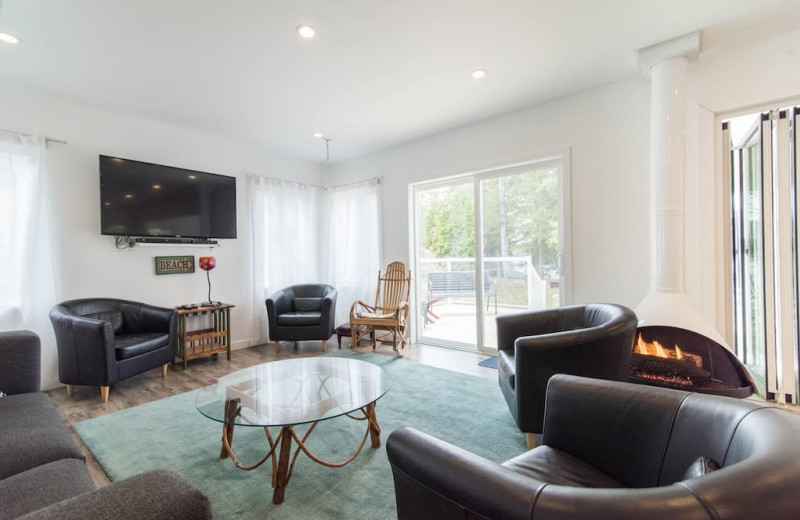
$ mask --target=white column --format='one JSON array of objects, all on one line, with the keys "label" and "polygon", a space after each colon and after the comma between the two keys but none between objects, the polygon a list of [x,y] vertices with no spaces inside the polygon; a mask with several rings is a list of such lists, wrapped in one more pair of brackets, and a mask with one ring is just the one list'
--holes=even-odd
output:
[{"label": "white column", "polygon": [[650,156],[652,229],[651,252],[651,279],[652,289],[663,292],[684,292],[684,222],[685,218],[684,197],[686,123],[686,92],[688,59],[682,55],[660,61],[651,67],[651,91]]},{"label": "white column", "polygon": [[686,132],[686,97],[688,64],[699,55],[700,33],[696,32],[640,50],[638,56],[641,73],[651,79],[650,173],[651,185],[651,290],[635,309],[641,326],[661,325],[684,328],[699,333],[728,348],[727,344],[711,323],[693,303],[684,290],[685,205],[684,200]]}]

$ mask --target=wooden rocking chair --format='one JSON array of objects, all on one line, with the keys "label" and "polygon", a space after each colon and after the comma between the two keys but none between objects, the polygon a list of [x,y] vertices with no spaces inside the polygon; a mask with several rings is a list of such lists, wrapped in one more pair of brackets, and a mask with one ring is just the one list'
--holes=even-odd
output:
[{"label": "wooden rocking chair", "polygon": [[[350,325],[351,331],[356,331],[359,325],[370,326],[373,330],[386,330],[392,332],[393,342],[393,348],[400,356],[404,355],[407,349],[408,340],[405,335],[409,313],[409,305],[408,301],[411,281],[411,273],[402,262],[397,261],[389,264],[383,276],[379,273],[375,304],[369,305],[359,299],[351,306],[350,315]],[[350,347],[358,351],[358,344],[354,336]],[[377,344],[374,333],[372,349],[376,348]],[[398,346],[398,335],[401,342]]]}]

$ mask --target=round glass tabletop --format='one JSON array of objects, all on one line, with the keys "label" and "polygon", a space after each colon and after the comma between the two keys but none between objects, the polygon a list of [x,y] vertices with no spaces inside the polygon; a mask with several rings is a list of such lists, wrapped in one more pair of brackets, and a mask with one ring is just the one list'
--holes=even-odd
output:
[{"label": "round glass tabletop", "polygon": [[[294,359],[271,362],[243,369],[220,378],[217,383],[203,388],[197,394],[195,403],[199,412],[212,420],[235,425],[268,427],[294,425],[313,422],[347,414],[373,403],[388,391],[390,380],[388,373],[378,365],[360,360],[324,356]],[[226,410],[232,409],[227,403],[236,403],[236,414],[228,412],[230,417],[226,418]]]}]

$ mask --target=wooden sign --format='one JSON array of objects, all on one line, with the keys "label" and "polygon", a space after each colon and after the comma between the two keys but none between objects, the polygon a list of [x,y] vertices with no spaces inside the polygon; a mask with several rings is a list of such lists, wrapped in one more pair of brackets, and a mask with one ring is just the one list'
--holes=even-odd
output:
[{"label": "wooden sign", "polygon": [[155,257],[155,275],[195,273],[195,265],[194,256],[159,256]]}]

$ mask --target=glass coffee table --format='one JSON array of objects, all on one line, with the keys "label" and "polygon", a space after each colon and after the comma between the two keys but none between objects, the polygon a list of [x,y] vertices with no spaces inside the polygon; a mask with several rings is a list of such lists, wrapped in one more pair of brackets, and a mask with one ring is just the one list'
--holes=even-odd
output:
[{"label": "glass coffee table", "polygon": [[[295,461],[301,451],[315,462],[330,467],[342,467],[357,457],[369,436],[373,448],[380,448],[380,429],[375,412],[375,402],[389,390],[389,377],[385,370],[375,364],[347,358],[325,357],[311,357],[271,362],[243,369],[220,378],[217,383],[201,389],[196,398],[196,407],[201,414],[222,424],[222,441],[221,458],[231,458],[236,467],[246,470],[255,469],[268,460],[272,460],[273,503],[278,504],[283,502],[286,487],[293,471]],[[319,421],[341,416],[366,422],[366,431],[354,454],[344,461],[333,463],[321,459],[310,452],[305,443]],[[253,465],[244,465],[237,459],[231,446],[235,426],[259,427],[264,429],[270,447],[265,456]],[[295,432],[294,427],[303,424],[311,424],[302,438]],[[268,428],[280,428],[279,433],[274,437]],[[297,444],[293,454],[293,442]]]}]

